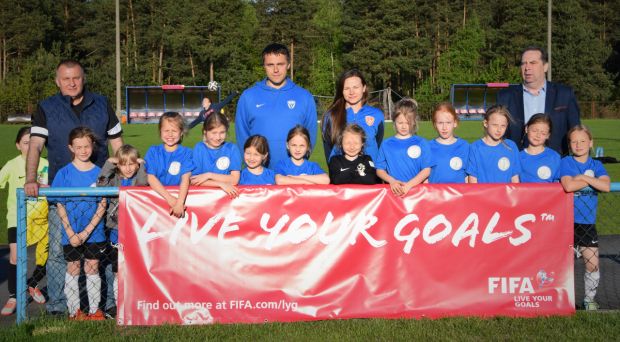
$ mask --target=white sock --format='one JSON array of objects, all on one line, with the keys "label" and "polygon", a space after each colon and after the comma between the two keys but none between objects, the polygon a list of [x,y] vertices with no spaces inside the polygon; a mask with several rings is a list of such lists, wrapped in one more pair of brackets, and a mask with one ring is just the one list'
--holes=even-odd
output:
[{"label": "white sock", "polygon": [[79,308],[80,301],[78,280],[78,276],[73,276],[66,272],[65,277],[65,281],[64,292],[66,296],[67,300],[67,305],[70,316],[74,316]]},{"label": "white sock", "polygon": [[117,306],[118,304],[118,275],[116,274],[114,276],[113,287],[115,302]]},{"label": "white sock", "polygon": [[584,301],[593,302],[596,295],[597,289],[599,284],[600,276],[600,271],[590,272],[586,271],[584,275],[585,289],[585,294]]},{"label": "white sock", "polygon": [[87,289],[89,304],[89,314],[93,314],[99,309],[99,305],[101,296],[101,280],[99,274],[87,274]]}]

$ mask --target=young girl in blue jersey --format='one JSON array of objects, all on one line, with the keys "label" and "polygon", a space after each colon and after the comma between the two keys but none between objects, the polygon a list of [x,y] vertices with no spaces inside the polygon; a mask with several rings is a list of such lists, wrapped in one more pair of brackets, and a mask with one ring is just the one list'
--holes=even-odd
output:
[{"label": "young girl in blue jersey", "polygon": [[220,187],[224,191],[233,198],[237,197],[238,192],[235,186],[239,182],[241,166],[241,159],[239,151],[236,145],[225,141],[229,125],[227,118],[219,112],[213,112],[205,120],[203,126],[203,141],[197,143],[194,147],[192,157],[195,168],[190,179],[192,185]]},{"label": "young girl in blue jersey", "polygon": [[[110,157],[103,166],[97,180],[97,187],[144,186],[148,186],[147,177],[144,165],[144,160],[140,158],[139,151],[131,145],[125,144],[120,147],[116,152],[114,157]],[[109,198],[105,225],[109,243],[106,256],[109,262],[106,266],[106,283],[109,289],[113,289],[107,291],[107,302],[105,307],[107,312],[115,307],[118,296],[118,279],[117,275],[118,269],[118,198]]]},{"label": "young girl in blue jersey", "polygon": [[308,160],[310,153],[310,138],[307,129],[301,125],[297,125],[287,133],[287,150],[290,157],[282,160],[276,164],[275,169],[276,177],[275,175],[276,184],[281,184],[285,185],[292,184],[329,184],[329,177],[321,168],[317,163]]},{"label": "young girl in blue jersey", "polygon": [[260,135],[253,135],[247,139],[244,145],[244,161],[247,167],[241,171],[239,185],[275,185],[275,172],[272,170],[266,167],[269,155],[269,146],[266,138]]},{"label": "young girl in blue jersey", "polygon": [[417,112],[418,106],[416,101],[410,98],[404,98],[396,103],[392,119],[394,123],[396,134],[383,142],[380,148],[376,165],[378,177],[389,184],[393,193],[398,196],[405,196],[411,188],[423,182],[429,177],[433,163],[430,147],[426,140],[416,135],[417,129]]},{"label": "young girl in blue jersey", "polygon": [[484,137],[471,144],[468,163],[466,171],[469,176],[468,181],[472,183],[518,183],[521,170],[520,164],[519,151],[514,142],[503,138],[509,123],[512,119],[508,110],[505,106],[493,106],[487,110],[484,117],[483,124],[485,133]]},{"label": "young girl in blue jersey", "polygon": [[[163,143],[161,145],[151,146],[147,151],[145,158],[148,182],[152,189],[165,199],[169,207],[169,214],[177,217],[183,217],[185,212],[185,202],[189,188],[191,172],[194,168],[191,149],[181,145],[182,139],[185,132],[185,125],[182,116],[176,112],[166,112],[160,117],[159,124],[160,137]],[[172,195],[164,186],[179,186],[178,195],[176,196]]]},{"label": "young girl in blue jersey", "polygon": [[344,155],[335,155],[329,161],[329,175],[331,184],[366,184],[368,185],[375,184],[379,181],[376,176],[376,169],[371,157],[363,153],[366,138],[365,131],[357,123],[349,124],[345,127],[339,140],[339,147],[342,151]]},{"label": "young girl in blue jersey", "polygon": [[520,152],[520,160],[521,166],[520,181],[523,183],[549,183],[558,181],[561,158],[559,154],[552,149],[545,146],[550,136],[552,128],[552,123],[550,118],[547,114],[539,113],[531,117],[525,127],[526,136],[528,140],[528,144],[526,148]]},{"label": "young girl in blue jersey", "polygon": [[431,168],[431,172],[429,178],[429,183],[467,183],[466,168],[469,156],[469,143],[463,139],[456,137],[454,132],[458,125],[459,121],[458,116],[453,106],[449,103],[440,103],[435,109],[432,116],[433,125],[438,134],[437,138],[430,141],[431,153],[436,164]]},{"label": "young girl in blue jersey", "polygon": [[[97,320],[104,319],[103,313],[99,309],[101,282],[99,274],[99,260],[106,248],[103,220],[106,208],[106,199],[94,197],[69,197],[58,201],[57,210],[63,226],[62,241],[67,268],[64,291],[67,299],[67,303],[70,319],[82,319]],[[86,127],[76,127],[69,134],[69,148],[74,157],[72,162],[59,170],[52,183],[52,187],[95,187],[101,169],[90,160],[96,139],[92,130]],[[80,293],[78,281],[82,257],[85,259],[84,270],[86,274],[86,288],[88,296],[89,310],[88,317],[80,311]]]},{"label": "young girl in blue jersey", "polygon": [[582,255],[585,265],[584,281],[585,285],[584,308],[588,310],[598,310],[598,305],[595,301],[596,293],[600,278],[599,263],[598,236],[595,224],[598,199],[598,192],[610,192],[610,178],[601,162],[590,157],[590,151],[593,146],[592,134],[585,125],[577,125],[568,131],[567,135],[571,154],[561,160],[560,173],[561,184],[566,192],[574,192],[574,245]]}]

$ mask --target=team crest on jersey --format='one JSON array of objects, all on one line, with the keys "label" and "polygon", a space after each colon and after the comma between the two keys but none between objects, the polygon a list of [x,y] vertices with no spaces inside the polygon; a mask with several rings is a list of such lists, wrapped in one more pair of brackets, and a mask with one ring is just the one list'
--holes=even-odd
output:
[{"label": "team crest on jersey", "polygon": [[463,165],[463,162],[461,158],[456,156],[452,158],[451,158],[449,162],[449,165],[453,170],[457,171],[461,169]]},{"label": "team crest on jersey", "polygon": [[375,122],[375,118],[372,116],[365,116],[365,121],[368,126],[373,126],[374,122]]},{"label": "team crest on jersey", "polygon": [[296,104],[296,101],[294,100],[288,100],[287,105],[288,103],[288,108],[290,109],[294,109]]},{"label": "team crest on jersey", "polygon": [[584,173],[584,175],[588,176],[593,177],[595,176],[594,171],[590,169],[587,169]]},{"label": "team crest on jersey", "polygon": [[413,145],[408,148],[407,153],[410,158],[415,159],[419,158],[422,152],[420,146],[416,145]]},{"label": "team crest on jersey", "polygon": [[503,157],[499,159],[497,164],[498,168],[502,171],[505,171],[509,169],[510,165],[510,161],[507,157]]},{"label": "team crest on jersey", "polygon": [[366,176],[365,169],[366,171],[365,165],[363,163],[359,163],[356,169],[359,175],[359,176],[363,177]]},{"label": "team crest on jersey", "polygon": [[538,168],[537,173],[538,177],[541,179],[546,180],[550,178],[551,176],[551,169],[547,166],[542,166]]},{"label": "team crest on jersey", "polygon": [[229,167],[230,163],[230,159],[227,156],[223,156],[219,158],[218,159],[216,162],[216,167],[220,170],[225,170]]},{"label": "team crest on jersey", "polygon": [[176,161],[173,161],[170,165],[168,171],[169,174],[174,175],[178,175],[180,171],[181,166],[180,162]]}]

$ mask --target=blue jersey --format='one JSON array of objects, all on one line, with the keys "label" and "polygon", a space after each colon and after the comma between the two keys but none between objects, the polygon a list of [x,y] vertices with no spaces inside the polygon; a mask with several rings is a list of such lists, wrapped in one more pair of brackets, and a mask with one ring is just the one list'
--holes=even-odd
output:
[{"label": "blue jersey", "polygon": [[317,163],[304,159],[304,162],[299,166],[295,165],[290,157],[282,160],[276,165],[274,170],[276,174],[287,176],[312,175],[326,174]]},{"label": "blue jersey", "polygon": [[468,142],[458,137],[455,142],[449,145],[440,144],[435,138],[429,142],[433,158],[435,161],[435,166],[433,166],[429,179],[429,183],[464,183],[465,181],[467,164],[469,157],[469,152],[470,146]]},{"label": "blue jersey", "polygon": [[311,146],[316,142],[317,126],[317,120],[316,105],[312,94],[303,88],[298,86],[294,82],[287,78],[285,83],[281,88],[277,89],[267,85],[266,79],[245,90],[240,97],[237,106],[235,124],[236,140],[239,151],[244,151],[243,146],[246,140],[252,135],[258,134],[263,136],[267,139],[270,150],[270,166],[276,165],[279,160],[287,158],[286,141],[288,132],[298,124],[303,126],[309,131]]},{"label": "blue jersey", "polygon": [[[582,224],[595,224],[598,200],[598,191],[589,187],[583,189],[574,193],[574,222]],[[600,161],[588,157],[587,161],[584,163],[575,160],[573,156],[568,156],[561,159],[560,172],[560,177],[569,176],[573,177],[582,174],[597,178],[604,176],[608,176],[607,172]]]},{"label": "blue jersey", "polygon": [[118,229],[110,229],[109,232],[109,239],[108,239],[111,243],[116,244],[118,243]]},{"label": "blue jersey", "polygon": [[379,150],[378,158],[375,163],[377,170],[384,170],[391,176],[399,181],[406,182],[412,179],[425,168],[431,168],[434,164],[429,143],[424,139],[415,135],[405,139],[400,139],[393,137],[386,139],[382,144]]},{"label": "blue jersey", "polygon": [[[68,219],[72,229],[76,234],[82,232],[91,221],[95,214],[99,203],[102,199],[99,197],[66,197],[62,199],[56,199],[58,203],[63,205],[67,213]],[[98,176],[101,170],[98,166],[94,166],[91,170],[85,171],[78,170],[73,163],[69,163],[57,172],[51,187],[95,187]],[[102,242],[106,240],[104,229],[104,219],[102,218],[89,236],[87,243],[91,243]],[[62,245],[69,245],[69,239],[64,229],[62,229],[62,236],[61,241]]]},{"label": "blue jersey", "polygon": [[[377,160],[379,152],[379,147],[383,138],[384,130],[384,116],[381,110],[366,104],[365,103],[356,114],[351,107],[346,108],[346,123],[349,124],[353,123],[357,124],[365,131],[366,137],[366,143],[364,147],[364,154],[369,155],[373,161]],[[335,155],[342,155],[342,152],[340,148],[335,147],[332,151],[329,157],[330,158]]]},{"label": "blue jersey", "polygon": [[237,146],[229,142],[224,142],[224,144],[217,149],[213,149],[207,146],[207,144],[203,142],[199,142],[194,146],[192,157],[195,168],[192,172],[193,175],[197,175],[209,172],[226,175],[230,174],[233,171],[241,171],[241,156]]},{"label": "blue jersey", "polygon": [[520,176],[520,182],[525,183],[549,183],[559,181],[559,173],[561,158],[557,152],[549,148],[545,148],[543,152],[537,155],[530,155],[525,149],[520,152],[521,171]]},{"label": "blue jersey", "polygon": [[479,183],[510,183],[513,176],[520,174],[521,170],[519,152],[515,143],[511,140],[507,139],[495,146],[489,146],[481,138],[470,145],[469,159],[466,169],[466,173],[477,178]]},{"label": "blue jersey", "polygon": [[239,185],[275,185],[275,172],[267,167],[263,167],[263,171],[260,175],[256,175],[250,172],[247,168],[242,170],[240,176]]},{"label": "blue jersey", "polygon": [[166,151],[163,144],[159,145],[151,146],[148,150],[145,157],[147,175],[153,175],[165,186],[169,186],[180,185],[182,176],[195,168],[192,159],[192,150],[186,147],[179,145],[175,151],[170,152]]}]

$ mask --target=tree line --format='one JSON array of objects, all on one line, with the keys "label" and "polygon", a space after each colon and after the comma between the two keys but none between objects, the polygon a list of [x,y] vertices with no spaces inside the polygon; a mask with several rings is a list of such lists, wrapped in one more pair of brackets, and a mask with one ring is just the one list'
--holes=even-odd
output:
[{"label": "tree line", "polygon": [[[450,85],[454,83],[519,82],[520,50],[529,45],[546,46],[547,22],[547,0],[500,1],[458,0],[208,0],[122,0],[120,4],[122,85],[154,85],[169,84],[206,85],[211,79],[220,82],[224,93],[245,88],[263,77],[260,52],[268,42],[280,42],[288,46],[293,55],[290,77],[316,95],[333,95],[336,80],[342,71],[356,67],[365,74],[372,89],[390,88],[402,96],[412,96],[422,103],[434,103],[449,99]],[[115,0],[72,1],[66,0],[2,0],[0,4],[0,87],[0,115],[34,112],[38,100],[57,92],[53,81],[55,65],[63,58],[76,58],[86,66],[88,88],[106,95],[115,103]],[[553,4],[553,45],[552,52],[553,80],[573,85],[580,101],[620,101],[620,0],[556,0]]]}]

